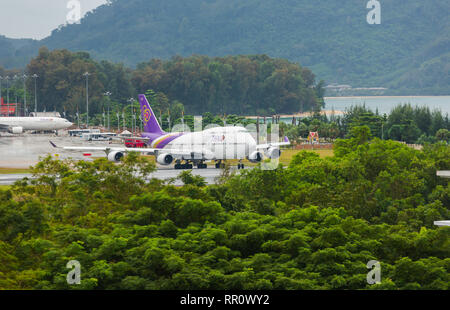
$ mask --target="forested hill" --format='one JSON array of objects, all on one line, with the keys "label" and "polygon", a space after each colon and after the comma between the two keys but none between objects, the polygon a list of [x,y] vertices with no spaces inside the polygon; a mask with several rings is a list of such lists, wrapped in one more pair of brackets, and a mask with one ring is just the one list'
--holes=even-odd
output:
[{"label": "forested hill", "polygon": [[[381,1],[381,25],[369,25],[365,19],[369,11],[366,7],[368,0],[329,1],[325,0],[167,0],[113,0],[109,5],[105,5],[86,15],[80,24],[71,25],[54,30],[50,37],[17,51],[18,56],[32,51],[36,56],[38,47],[44,45],[50,48],[64,48],[74,51],[89,51],[95,58],[123,62],[129,66],[154,58],[169,58],[175,55],[187,56],[193,54],[216,56],[243,54],[264,54],[296,61],[312,69],[319,79],[324,79],[329,83],[343,83],[358,87],[384,86],[403,94],[450,94],[450,78],[448,65],[450,61],[450,23],[448,17],[450,2],[438,0]],[[8,65],[2,58],[0,65]]]},{"label": "forested hill", "polygon": [[39,44],[40,42],[29,39],[11,39],[4,36],[0,35],[0,66],[4,66],[8,68],[23,67],[29,62],[30,58],[30,52],[34,52],[33,47]]}]

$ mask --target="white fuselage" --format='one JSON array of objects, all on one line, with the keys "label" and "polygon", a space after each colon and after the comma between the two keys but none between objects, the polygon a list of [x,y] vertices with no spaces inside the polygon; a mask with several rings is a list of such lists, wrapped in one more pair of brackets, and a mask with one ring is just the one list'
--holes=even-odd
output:
[{"label": "white fuselage", "polygon": [[[256,151],[256,142],[254,138],[247,129],[240,127],[217,127],[215,128],[207,129],[203,131],[190,133],[186,133],[176,138],[165,146],[162,151],[165,149],[188,150],[195,152],[196,154],[203,153],[206,157],[205,159],[225,160],[228,159],[243,159],[249,156],[252,152]],[[152,146],[153,148],[159,141],[155,141]],[[177,135],[180,133],[172,133],[168,135]]]},{"label": "white fuselage", "polygon": [[53,117],[0,117],[0,126],[8,126],[9,128],[20,127],[25,131],[29,130],[44,131],[58,130],[65,129],[73,125],[67,120],[63,118]]}]

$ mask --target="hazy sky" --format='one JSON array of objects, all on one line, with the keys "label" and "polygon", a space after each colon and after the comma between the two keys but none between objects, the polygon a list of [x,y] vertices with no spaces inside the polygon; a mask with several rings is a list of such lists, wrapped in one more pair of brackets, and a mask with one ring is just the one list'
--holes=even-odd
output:
[{"label": "hazy sky", "polygon": [[[0,0],[0,35],[4,35],[11,38],[26,38],[41,39],[49,35],[51,31],[60,25],[66,23],[66,18],[70,11],[67,7],[70,0]],[[102,4],[106,3],[106,0],[78,0],[81,5],[81,11],[82,15]]]}]

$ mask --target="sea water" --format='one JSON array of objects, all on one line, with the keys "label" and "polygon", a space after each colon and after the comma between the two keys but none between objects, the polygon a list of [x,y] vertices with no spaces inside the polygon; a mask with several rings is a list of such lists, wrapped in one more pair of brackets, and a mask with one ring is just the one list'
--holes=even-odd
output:
[{"label": "sea water", "polygon": [[327,110],[344,111],[352,106],[366,104],[364,105],[375,112],[377,108],[380,114],[389,114],[394,107],[400,104],[410,104],[413,106],[422,106],[429,107],[431,111],[436,110],[440,110],[444,115],[448,113],[450,116],[450,96],[374,96],[370,97],[326,97],[325,100],[326,105],[324,109]]}]

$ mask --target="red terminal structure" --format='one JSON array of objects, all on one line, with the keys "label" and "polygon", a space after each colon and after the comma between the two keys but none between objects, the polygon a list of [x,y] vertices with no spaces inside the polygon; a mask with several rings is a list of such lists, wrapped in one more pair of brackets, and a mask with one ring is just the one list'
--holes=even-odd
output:
[{"label": "red terminal structure", "polygon": [[0,116],[15,116],[18,104],[17,103],[13,103],[5,104],[3,98],[1,98],[0,111]]}]

